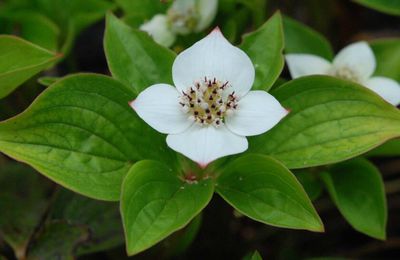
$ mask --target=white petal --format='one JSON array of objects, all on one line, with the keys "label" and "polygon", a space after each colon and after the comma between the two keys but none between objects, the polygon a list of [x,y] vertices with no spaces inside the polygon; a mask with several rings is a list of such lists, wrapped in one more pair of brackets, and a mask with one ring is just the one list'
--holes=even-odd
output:
[{"label": "white petal", "polygon": [[213,161],[221,157],[244,152],[248,147],[248,143],[246,138],[235,134],[229,131],[224,125],[217,128],[213,126],[203,126],[195,124],[184,132],[176,135],[168,135],[167,139],[167,143],[169,147],[196,162],[203,168]]},{"label": "white petal", "polygon": [[174,33],[170,30],[168,26],[167,17],[164,15],[159,14],[154,16],[151,20],[145,23],[140,26],[140,30],[145,31],[153,38],[155,42],[166,47],[170,47],[174,42],[176,37]]},{"label": "white petal", "polygon": [[366,87],[367,87],[375,92],[388,102],[397,107],[400,103],[400,84],[394,80],[389,78],[381,77],[372,77],[367,81],[365,83]]},{"label": "white petal", "polygon": [[361,81],[368,79],[372,75],[375,70],[376,66],[376,62],[375,57],[369,45],[365,42],[357,42],[352,44],[351,44],[341,50],[336,56],[333,61],[333,65],[336,69],[347,68],[356,73]]},{"label": "white petal", "polygon": [[203,30],[209,26],[212,22],[216,15],[218,7],[218,0],[198,0],[197,2],[197,6],[199,18],[196,27],[196,32],[199,32]]},{"label": "white petal", "polygon": [[237,110],[235,110],[232,114],[225,118],[226,126],[233,132],[239,135],[248,136],[259,135],[269,130],[273,127],[284,117],[288,114],[288,111],[284,108],[281,105],[273,96],[264,91],[250,91],[244,98],[239,101]]},{"label": "white petal", "polygon": [[181,105],[179,103],[179,94],[175,87],[165,84],[157,84],[149,87],[140,93],[136,99],[130,104],[131,106],[143,120],[153,128],[162,133],[174,134],[183,132],[193,123],[188,119],[188,115],[182,111]]},{"label": "white petal", "polygon": [[304,76],[311,75],[319,74],[324,75],[328,74],[331,67],[332,66],[330,62],[318,56],[313,55],[309,54],[286,54],[286,60],[290,74],[293,79]]},{"label": "white petal", "polygon": [[217,27],[207,36],[189,48],[178,55],[174,62],[172,70],[173,72],[173,79],[176,87],[180,90],[185,90],[196,81],[206,78],[215,78],[223,82],[228,81],[239,96],[244,96],[250,89],[254,81],[255,72],[254,67],[249,57],[243,51],[229,43],[224,37]]}]

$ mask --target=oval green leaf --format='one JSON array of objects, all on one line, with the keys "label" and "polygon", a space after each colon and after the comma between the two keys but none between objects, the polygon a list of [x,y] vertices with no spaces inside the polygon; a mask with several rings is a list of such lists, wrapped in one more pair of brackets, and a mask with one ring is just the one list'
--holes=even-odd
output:
[{"label": "oval green leaf", "polygon": [[165,137],[157,133],[143,122],[130,107],[127,103],[135,97],[131,90],[115,80],[109,77],[92,74],[82,74],[64,78],[58,81],[40,95],[26,111],[16,117],[0,123],[0,151],[16,159],[29,164],[43,174],[61,185],[90,197],[106,200],[118,200],[120,195],[120,187],[124,176],[134,162],[145,158],[163,160],[171,164],[175,161],[175,153],[166,147]]},{"label": "oval green leaf", "polygon": [[266,224],[274,226],[296,229],[301,229],[320,232],[323,231],[323,225],[309,198],[301,185],[290,171],[283,165],[274,159],[263,155],[245,155],[227,164],[221,171],[220,175],[217,180],[216,191],[231,205],[237,210],[248,217]]},{"label": "oval green leaf", "polygon": [[26,40],[38,45],[48,50],[55,51],[59,48],[59,38],[60,30],[56,24],[51,20],[45,16],[35,11],[29,10],[13,10],[13,9],[8,12],[1,14],[0,17],[10,21],[14,23],[14,26],[19,25],[19,35]]},{"label": "oval green leaf", "polygon": [[250,138],[250,151],[270,155],[281,161],[289,168],[303,168],[339,162],[359,155],[366,152],[390,139],[400,136],[400,111],[366,88],[354,83],[327,76],[310,76],[293,80],[278,88],[273,93],[283,106],[291,111],[278,125],[265,134]]},{"label": "oval green leaf", "polygon": [[367,157],[391,157],[400,156],[400,139],[394,139],[396,140],[391,140],[376,148],[366,154]]},{"label": "oval green leaf", "polygon": [[78,245],[87,240],[90,236],[89,230],[85,227],[71,224],[66,221],[50,221],[44,225],[40,231],[35,235],[33,240],[30,245],[27,258],[26,259],[31,260],[42,259],[40,260],[61,259],[74,259],[76,249]]},{"label": "oval green leaf", "polygon": [[12,162],[14,163],[2,163],[0,170],[0,232],[2,239],[12,247],[17,257],[21,258],[25,257],[26,250],[29,242],[35,230],[41,221],[49,205],[48,196],[52,191],[53,187],[51,183],[38,174],[28,166]]},{"label": "oval green leaf", "polygon": [[48,67],[61,57],[58,55],[17,37],[6,35],[0,35],[0,98],[3,98],[12,92],[16,88],[30,78],[41,71],[48,68]]},{"label": "oval green leaf", "polygon": [[394,15],[400,16],[400,2],[397,0],[353,0],[356,2],[367,7],[389,14]]},{"label": "oval green leaf", "polygon": [[166,3],[162,1],[146,0],[115,0],[115,1],[123,10],[125,15],[132,16],[140,16],[142,23],[146,20],[150,20],[153,16],[157,14],[164,13],[169,5],[169,4]]},{"label": "oval green leaf", "polygon": [[333,52],[332,47],[325,37],[321,34],[305,25],[297,21],[286,16],[283,17],[283,22],[285,41],[285,53],[304,53],[316,55],[324,58],[330,61],[333,57]]},{"label": "oval green leaf", "polygon": [[370,42],[370,45],[375,55],[377,63],[377,67],[374,74],[378,76],[383,76],[391,78],[395,80],[400,81],[400,38],[393,38],[391,39],[381,39]]},{"label": "oval green leaf", "polygon": [[386,235],[387,209],[384,187],[382,178],[377,168],[367,160],[359,158],[350,161],[335,165],[321,176],[325,184],[332,199],[342,214],[354,229],[377,239],[385,239]]},{"label": "oval green leaf", "polygon": [[283,47],[284,46],[283,39],[282,19],[280,13],[278,12],[273,16],[257,30],[248,34],[244,35],[242,44],[239,47],[248,54],[254,65],[256,72],[255,80],[253,85],[253,89],[269,90],[279,76],[284,66]]},{"label": "oval green leaf", "polygon": [[151,85],[158,83],[172,83],[172,65],[175,58],[175,53],[166,48],[159,45],[146,33],[132,28],[125,24],[110,13],[107,17],[104,41],[104,46],[108,64],[113,77],[119,80],[126,85],[134,89],[137,94]]},{"label": "oval green leaf", "polygon": [[214,190],[213,183],[211,179],[204,180],[196,182],[185,182],[178,178],[177,173],[160,162],[152,161],[142,161],[137,163],[133,166],[124,180],[122,188],[121,201],[121,211],[125,232],[127,251],[129,255],[134,255],[154,245],[174,232],[184,227],[207,205],[211,198]]}]

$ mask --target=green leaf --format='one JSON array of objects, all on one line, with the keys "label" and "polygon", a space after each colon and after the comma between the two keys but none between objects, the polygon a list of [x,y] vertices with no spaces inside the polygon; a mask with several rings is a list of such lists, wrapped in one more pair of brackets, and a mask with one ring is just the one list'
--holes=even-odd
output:
[{"label": "green leaf", "polygon": [[16,117],[0,123],[0,151],[18,160],[29,164],[46,176],[63,186],[90,197],[105,200],[118,200],[120,195],[120,187],[124,176],[135,161],[147,158],[161,160],[173,165],[176,160],[176,154],[167,147],[164,136],[152,129],[140,119],[127,103],[134,97],[131,90],[118,82],[108,77],[94,74],[81,74],[64,78],[45,90],[27,110]]},{"label": "green leaf", "polygon": [[314,173],[309,170],[301,169],[303,170],[298,170],[294,173],[296,177],[299,181],[305,190],[312,201],[316,200],[321,194],[323,188],[322,184],[319,179]]},{"label": "green leaf", "polygon": [[269,157],[262,155],[245,155],[227,164],[221,171],[220,175],[217,180],[216,191],[231,205],[241,213],[253,219],[273,226],[297,229],[302,229],[319,232],[323,231],[323,225],[311,202],[303,188],[291,172],[283,165],[277,161]]},{"label": "green leaf", "polygon": [[12,92],[16,88],[30,78],[41,71],[48,68],[48,67],[61,57],[53,53],[33,44],[14,36],[2,35],[0,37],[0,98],[3,98]]},{"label": "green leaf", "polygon": [[1,164],[0,175],[0,233],[2,238],[11,246],[18,257],[24,257],[29,240],[40,221],[49,203],[47,199],[48,194],[51,190],[51,183],[42,177],[30,168],[21,164],[13,163]]},{"label": "green leaf", "polygon": [[250,144],[249,151],[273,156],[282,162],[289,168],[303,168],[334,163],[354,157],[366,152],[390,139],[400,136],[400,111],[366,88],[354,83],[327,76],[310,76],[293,80],[275,90],[273,94],[290,113],[273,129],[262,135],[249,138]]},{"label": "green leaf", "polygon": [[61,50],[65,55],[69,53],[76,37],[81,31],[103,18],[104,18],[106,12],[115,8],[115,5],[109,1],[105,0],[36,0],[33,8],[50,18],[58,25],[61,30],[61,34],[62,38],[60,40],[62,44]]},{"label": "green leaf", "polygon": [[35,8],[44,14],[49,17],[59,25],[65,32],[72,23],[74,29],[77,33],[104,17],[105,13],[109,10],[114,8],[114,4],[109,1],[105,0],[87,0],[83,1],[79,0],[36,0],[36,4]]},{"label": "green leaf", "polygon": [[243,260],[262,260],[262,258],[259,252],[257,250],[255,251],[251,253],[250,253],[243,258]]},{"label": "green leaf", "polygon": [[14,26],[18,25],[19,31],[20,36],[25,39],[44,48],[55,52],[58,48],[58,38],[60,33],[60,29],[58,27],[55,23],[45,16],[35,11],[27,10],[13,10],[1,15],[0,17],[4,17],[6,19],[11,21],[15,24]]},{"label": "green leaf", "polygon": [[374,74],[379,76],[383,76],[391,78],[395,80],[400,81],[400,38],[394,38],[390,39],[384,39],[376,40],[369,43],[375,55],[377,63],[377,67]]},{"label": "green leaf", "polygon": [[115,0],[118,5],[123,9],[125,15],[134,16],[140,16],[142,21],[151,19],[154,15],[162,13],[165,13],[166,9],[169,5],[161,1],[147,0]]},{"label": "green leaf", "polygon": [[53,84],[59,80],[61,79],[58,77],[54,77],[44,76],[46,77],[41,77],[38,79],[38,83],[42,85],[47,87]]},{"label": "green leaf", "polygon": [[113,15],[108,14],[106,24],[106,30],[104,40],[105,51],[109,67],[111,72],[114,77],[122,82],[126,85],[134,89],[137,94],[151,85],[158,83],[172,83],[172,65],[175,57],[175,53],[155,43],[153,39],[146,33],[129,27]]},{"label": "green leaf", "polygon": [[391,140],[378,147],[371,151],[366,154],[366,156],[371,157],[391,157],[400,156],[400,139],[394,139],[396,140]]},{"label": "green leaf", "polygon": [[136,254],[152,246],[166,237],[185,226],[207,205],[211,198],[213,193],[213,183],[211,179],[202,180],[194,182],[188,182],[181,180],[173,170],[161,163],[153,161],[142,161],[135,164],[129,172],[123,183],[121,199],[121,211],[125,232],[127,251],[129,255]]},{"label": "green leaf", "polygon": [[79,226],[86,227],[90,233],[90,238],[79,246],[77,249],[77,254],[81,255],[106,250],[122,244],[124,243],[123,230],[119,211],[119,207],[118,203],[112,202],[103,202],[84,197],[63,189],[59,191],[54,201],[51,212],[51,218],[55,220],[64,220],[71,224]]},{"label": "green leaf", "polygon": [[44,226],[44,227],[35,237],[29,249],[27,260],[33,260],[37,259],[44,260],[51,260],[55,259],[66,260],[74,259],[75,250],[78,245],[89,238],[89,232],[85,227],[73,225],[65,221],[52,221]]},{"label": "green leaf", "polygon": [[333,56],[333,52],[332,48],[330,44],[325,37],[316,31],[301,23],[297,21],[286,16],[283,16],[283,23],[285,39],[285,53],[304,53],[316,55],[324,58],[328,60],[332,60]]},{"label": "green leaf", "polygon": [[[240,3],[247,7],[252,13],[253,23],[258,26],[262,24],[266,19],[265,18],[266,13],[265,11],[267,8],[267,1],[263,0],[236,0],[237,3]],[[233,11],[231,12],[233,13],[237,10]]]},{"label": "green leaf", "polygon": [[400,2],[396,0],[352,0],[354,1],[365,6],[388,14],[400,16]]},{"label": "green leaf", "polygon": [[195,217],[186,227],[174,233],[162,242],[164,249],[165,247],[165,252],[164,256],[168,259],[174,257],[178,257],[184,253],[192,244],[196,237],[200,229],[202,221],[202,215],[201,213]]},{"label": "green leaf", "polygon": [[385,239],[386,235],[387,209],[383,181],[377,168],[367,160],[358,158],[350,161],[335,165],[321,176],[327,188],[332,199],[342,214],[351,225],[357,230],[372,237],[379,239]]},{"label": "green leaf", "polygon": [[280,74],[284,65],[284,58],[282,53],[284,44],[283,39],[283,33],[281,16],[279,12],[278,12],[273,16],[257,30],[245,35],[242,43],[239,47],[248,54],[254,65],[255,66],[256,74],[255,80],[253,85],[253,89],[269,90]]}]

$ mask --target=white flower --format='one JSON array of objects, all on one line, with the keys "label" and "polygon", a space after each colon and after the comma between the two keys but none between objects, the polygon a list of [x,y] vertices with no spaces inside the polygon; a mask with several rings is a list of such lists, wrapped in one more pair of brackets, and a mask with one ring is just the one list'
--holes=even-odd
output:
[{"label": "white flower", "polygon": [[187,34],[193,32],[199,32],[203,30],[208,27],[214,18],[217,12],[218,0],[175,0],[172,5],[169,9],[167,13],[168,18],[172,31],[179,34]]},{"label": "white flower", "polygon": [[174,42],[176,38],[176,35],[170,29],[168,25],[167,19],[168,18],[164,15],[159,14],[154,16],[151,20],[145,23],[140,26],[140,30],[147,32],[154,40],[156,42],[161,45],[166,47],[170,47]]},{"label": "white flower", "polygon": [[254,81],[255,73],[254,67],[250,59],[243,51],[229,43],[217,27],[209,35],[178,55],[174,62],[172,70],[173,80],[176,87],[166,84],[155,84],[146,89],[131,103],[132,107],[143,120],[159,132],[167,134],[167,144],[174,150],[183,154],[203,167],[214,160],[224,156],[244,152],[248,147],[246,136],[259,135],[269,130],[274,126],[288,113],[273,96],[264,91],[250,91]]},{"label": "white flower", "polygon": [[337,54],[332,63],[318,56],[307,54],[290,54],[286,55],[286,59],[292,79],[307,75],[320,74],[329,75],[356,82],[365,86],[375,92],[388,102],[396,106],[400,104],[400,85],[396,81],[386,77],[372,76],[376,67],[376,62],[375,57],[369,45],[365,42],[356,42],[344,48]]},{"label": "white flower", "polygon": [[167,15],[161,14],[157,14],[149,21],[140,26],[140,30],[148,32],[158,44],[169,47],[174,43],[177,34],[182,34],[182,35],[201,31],[208,27],[214,19],[217,12],[218,4],[218,0],[175,0],[172,5],[167,11]]}]

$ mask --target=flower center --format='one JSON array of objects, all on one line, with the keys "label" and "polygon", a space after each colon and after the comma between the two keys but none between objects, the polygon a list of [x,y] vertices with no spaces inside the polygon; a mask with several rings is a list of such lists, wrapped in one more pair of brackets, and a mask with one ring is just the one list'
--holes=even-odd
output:
[{"label": "flower center", "polygon": [[176,33],[186,34],[189,33],[195,29],[197,25],[199,17],[198,16],[197,12],[196,12],[194,4],[186,3],[188,4],[178,4],[169,9],[167,13],[168,20],[169,20],[172,31]]},{"label": "flower center", "polygon": [[341,67],[339,68],[333,68],[329,73],[330,75],[343,79],[355,82],[360,83],[361,81],[360,77],[357,72],[348,67]]},{"label": "flower center", "polygon": [[189,87],[186,91],[182,91],[179,102],[182,107],[183,111],[189,115],[189,119],[202,125],[210,125],[219,126],[223,124],[225,116],[233,112],[237,107],[238,99],[234,91],[229,94],[225,97],[226,91],[230,86],[228,81],[224,83],[214,78],[209,80],[206,76],[204,79],[196,82],[193,86]]}]

